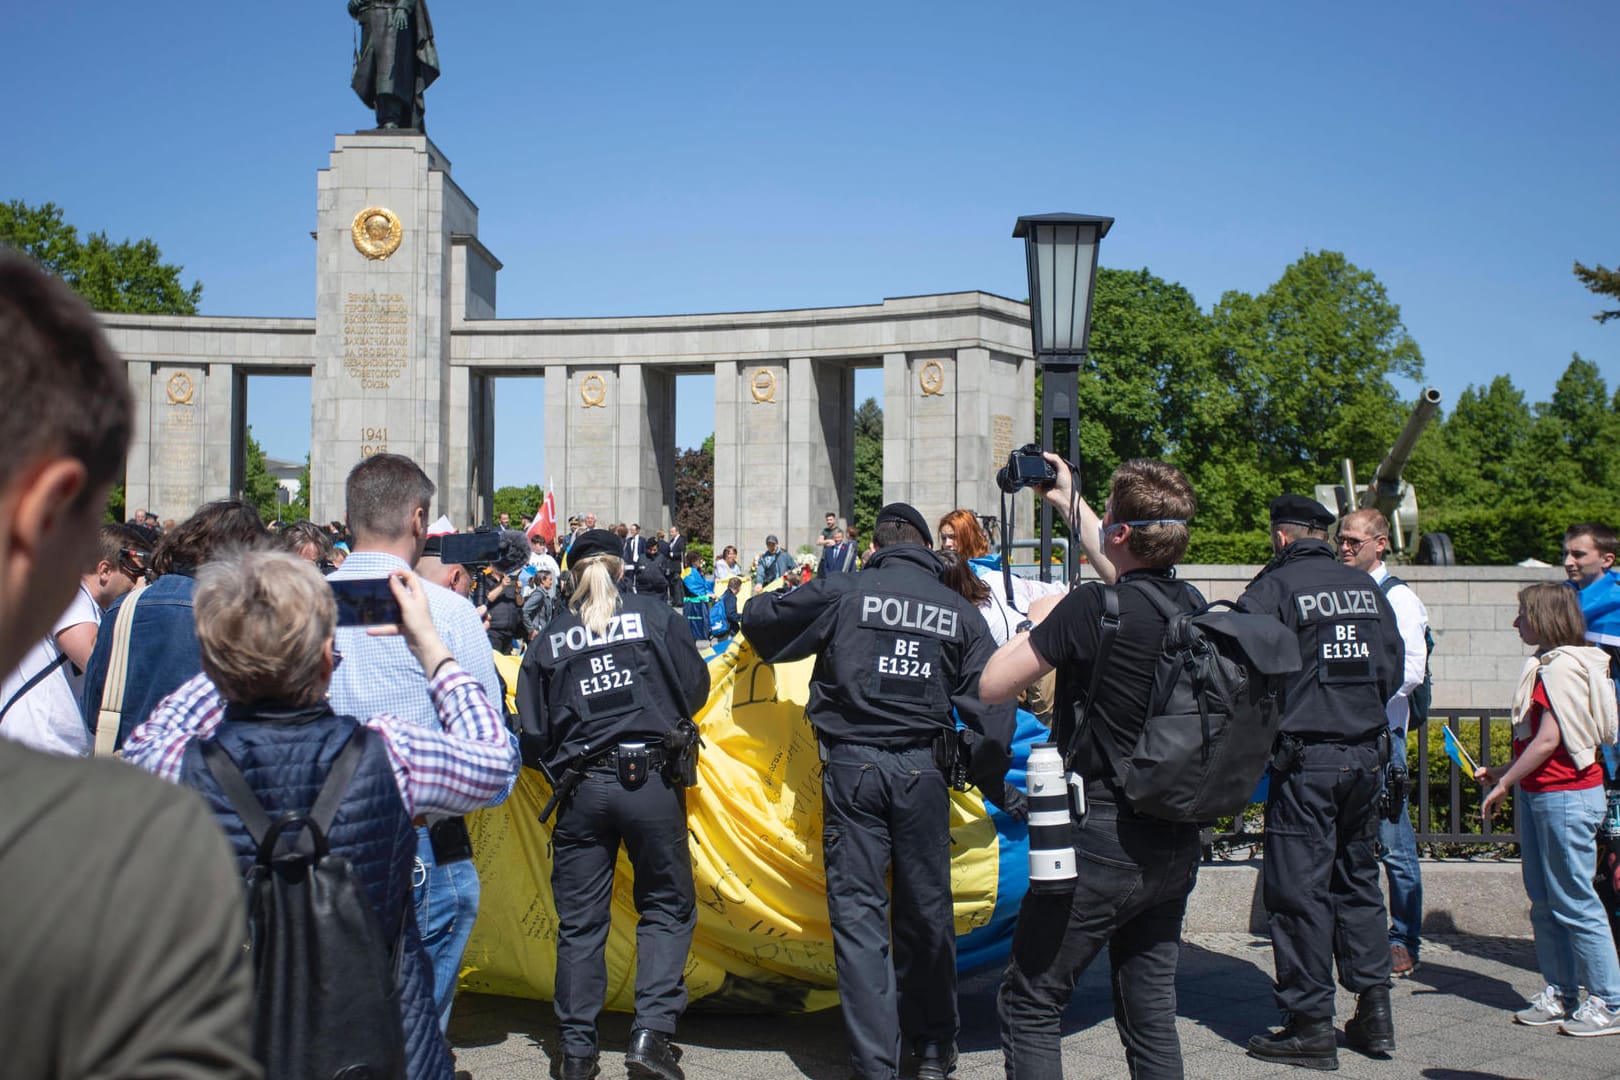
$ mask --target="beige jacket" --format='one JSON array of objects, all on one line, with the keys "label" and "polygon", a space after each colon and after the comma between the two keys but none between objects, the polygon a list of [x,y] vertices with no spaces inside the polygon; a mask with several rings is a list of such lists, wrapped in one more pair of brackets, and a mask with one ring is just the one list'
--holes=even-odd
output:
[{"label": "beige jacket", "polygon": [[1615,744],[1620,733],[1620,709],[1617,705],[1615,682],[1609,676],[1609,657],[1602,650],[1592,646],[1562,646],[1526,659],[1513,700],[1513,733],[1516,740],[1528,740],[1531,736],[1528,718],[1536,679],[1539,675],[1560,728],[1563,744],[1577,770],[1585,768],[1594,761],[1598,744]]}]

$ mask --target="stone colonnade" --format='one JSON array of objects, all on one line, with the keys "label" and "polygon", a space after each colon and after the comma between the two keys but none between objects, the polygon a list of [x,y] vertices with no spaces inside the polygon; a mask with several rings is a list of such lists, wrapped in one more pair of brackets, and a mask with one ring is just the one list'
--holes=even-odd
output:
[{"label": "stone colonnade", "polygon": [[715,390],[715,538],[753,552],[770,532],[794,549],[819,534],[826,510],[849,516],[853,495],[854,370],[883,369],[884,498],[912,501],[931,520],[955,505],[990,512],[998,503],[992,476],[1011,448],[1033,439],[1033,375],[1026,305],[978,291],[887,300],[875,305],[767,312],[587,319],[496,319],[496,259],[477,237],[477,208],[450,177],[450,161],[424,136],[406,131],[341,134],[318,183],[315,319],[107,316],[104,324],[129,365],[137,400],[137,433],[126,480],[127,503],[179,518],[203,501],[241,490],[246,377],[251,374],[309,374],[312,378],[311,513],[317,521],[342,517],[344,474],[360,458],[386,449],[415,457],[439,486],[438,511],[463,524],[486,519],[493,490],[493,378],[544,376],[543,456],[533,478],[558,481],[559,515],[594,511],[602,521],[640,521],[650,532],[673,518],[676,376],[712,371]]}]

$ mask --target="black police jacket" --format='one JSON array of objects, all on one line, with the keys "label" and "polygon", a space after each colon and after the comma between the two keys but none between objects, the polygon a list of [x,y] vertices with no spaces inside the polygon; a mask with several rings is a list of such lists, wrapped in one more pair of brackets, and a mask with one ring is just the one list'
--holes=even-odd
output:
[{"label": "black police jacket", "polygon": [[588,749],[595,752],[615,743],[662,739],[683,718],[690,719],[706,700],[710,687],[708,668],[696,648],[685,621],[661,595],[621,594],[622,605],[601,636],[590,633],[573,610],[562,610],[529,645],[521,666],[516,693],[525,765],[542,763],[555,776]]},{"label": "black police jacket", "polygon": [[816,655],[806,716],[823,736],[853,743],[893,747],[914,745],[954,726],[952,708],[966,725],[971,753],[970,775],[980,790],[1001,793],[1015,727],[1014,705],[986,705],[978,699],[979,677],[995,646],[981,615],[969,602],[939,581],[942,566],[932,551],[915,544],[898,544],[877,550],[861,574],[837,574],[811,581],[788,592],[765,592],[754,595],[742,609],[742,632],[763,660],[776,664]]},{"label": "black police jacket", "polygon": [[1306,538],[1290,542],[1252,581],[1236,605],[1243,611],[1271,613],[1297,634],[1302,669],[1289,677],[1283,696],[1282,732],[1304,737],[1352,742],[1378,733],[1387,723],[1385,706],[1403,681],[1404,650],[1394,614],[1379,586],[1367,573],[1339,562],[1333,549],[1324,539]]}]

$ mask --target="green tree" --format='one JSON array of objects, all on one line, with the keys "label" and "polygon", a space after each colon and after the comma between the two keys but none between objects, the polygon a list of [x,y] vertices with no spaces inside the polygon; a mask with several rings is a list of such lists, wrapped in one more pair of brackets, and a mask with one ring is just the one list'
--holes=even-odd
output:
[{"label": "green tree", "polygon": [[675,519],[684,534],[689,538],[688,551],[694,550],[691,546],[692,542],[714,543],[714,437],[711,433],[698,449],[688,449],[679,453],[675,465]]},{"label": "green tree", "polygon": [[852,523],[864,529],[868,537],[879,510],[883,507],[883,413],[876,400],[869,397],[857,409],[853,423],[854,445],[854,490]]},{"label": "green tree", "polygon": [[293,522],[309,520],[311,483],[310,478],[310,456],[306,453],[306,458],[298,478],[298,493],[282,510],[283,521]]},{"label": "green tree", "polygon": [[533,516],[538,510],[544,498],[544,490],[537,483],[520,486],[502,486],[493,493],[493,511],[497,522],[501,513],[507,513],[515,528],[524,516]]},{"label": "green tree", "polygon": [[1184,422],[1173,459],[1191,475],[1199,496],[1201,525],[1220,530],[1245,529],[1262,520],[1268,500],[1281,489],[1303,490],[1332,478],[1342,457],[1374,468],[1401,425],[1404,413],[1391,380],[1394,375],[1421,382],[1423,370],[1422,354],[1400,320],[1400,310],[1374,275],[1353,265],[1340,252],[1309,252],[1286,269],[1279,280],[1258,296],[1232,291],[1223,296],[1209,318],[1209,364],[1191,372]]},{"label": "green tree", "polygon": [[1078,376],[1079,443],[1082,485],[1088,499],[1101,506],[1111,474],[1120,461],[1135,457],[1165,458],[1182,437],[1182,423],[1194,388],[1204,384],[1206,320],[1188,289],[1157,277],[1145,268],[1133,271],[1103,268],[1097,273],[1088,359]]},{"label": "green tree", "polygon": [[1528,448],[1540,474],[1531,481],[1539,491],[1557,485],[1581,496],[1612,490],[1614,469],[1611,463],[1616,433],[1616,419],[1605,382],[1597,366],[1575,354],[1559,379],[1550,400],[1538,406]]},{"label": "green tree", "polygon": [[[1588,290],[1597,295],[1620,299],[1620,269],[1610,269],[1598,264],[1589,268],[1576,260],[1573,270],[1575,276]],[[1620,317],[1620,308],[1600,312],[1592,317],[1601,323]]]},{"label": "green tree", "polygon": [[274,520],[281,515],[277,499],[279,488],[278,480],[268,473],[265,464],[265,455],[257,440],[253,437],[251,424],[245,430],[245,463],[242,499],[257,508],[261,516],[266,522]]},{"label": "green tree", "polygon": [[99,311],[160,314],[196,314],[203,288],[197,281],[186,287],[180,279],[183,267],[163,262],[159,246],[150,238],[113,242],[104,231],[81,238],[76,227],[65,221],[62,209],[49,202],[34,208],[17,199],[0,204],[0,242],[34,258],[47,271],[61,278]]}]

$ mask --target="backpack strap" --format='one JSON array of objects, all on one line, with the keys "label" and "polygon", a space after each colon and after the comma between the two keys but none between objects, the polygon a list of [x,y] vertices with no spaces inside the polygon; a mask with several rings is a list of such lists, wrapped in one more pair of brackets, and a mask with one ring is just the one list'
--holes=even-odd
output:
[{"label": "backpack strap", "polygon": [[[1092,660],[1092,672],[1085,698],[1072,704],[1072,715],[1068,724],[1063,726],[1061,714],[1058,723],[1064,728],[1058,732],[1058,743],[1064,756],[1066,768],[1071,768],[1074,754],[1078,747],[1078,737],[1087,731],[1086,715],[1091,703],[1095,700],[1120,624],[1118,589],[1113,584],[1099,583],[1096,587],[1101,590],[1103,609],[1099,619],[1099,640],[1096,653]],[[1105,740],[1099,739],[1111,771],[1117,770],[1113,755]]]},{"label": "backpack strap", "polygon": [[215,739],[202,740],[198,745],[206,767],[237,814],[241,818],[256,846],[260,847],[269,833],[272,823],[262,804],[229,754]]},{"label": "backpack strap", "polygon": [[66,662],[68,658],[66,654],[59,652],[56,658],[45,667],[27,680],[23,685],[0,709],[0,721],[3,721],[5,713],[9,711],[13,705],[37,685],[42,682]]},{"label": "backpack strap", "polygon": [[128,672],[129,647],[136,607],[144,592],[144,587],[131,592],[120,607],[115,623],[105,680],[96,724],[94,757],[113,756],[121,724]]},{"label": "backpack strap", "polygon": [[258,850],[260,862],[266,862],[274,853],[264,849],[267,843],[273,846],[288,823],[299,818],[305,819],[318,831],[318,844],[322,847],[344,793],[358,766],[365,748],[366,728],[358,725],[334,760],[310,810],[305,814],[286,814],[273,821],[228,752],[216,740],[210,739],[198,743],[205,765],[246,827]]}]

